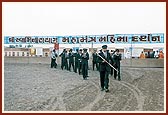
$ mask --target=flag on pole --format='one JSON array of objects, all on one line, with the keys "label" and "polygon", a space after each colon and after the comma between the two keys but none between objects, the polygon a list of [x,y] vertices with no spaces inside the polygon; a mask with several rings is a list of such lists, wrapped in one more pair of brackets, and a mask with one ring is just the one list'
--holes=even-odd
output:
[{"label": "flag on pole", "polygon": [[54,48],[55,50],[59,50],[59,43],[57,42],[54,43]]}]

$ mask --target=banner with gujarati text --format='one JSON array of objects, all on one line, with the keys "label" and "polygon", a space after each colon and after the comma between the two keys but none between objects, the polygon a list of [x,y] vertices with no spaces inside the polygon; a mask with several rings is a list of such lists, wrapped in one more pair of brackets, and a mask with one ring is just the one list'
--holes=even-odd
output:
[{"label": "banner with gujarati text", "polygon": [[116,34],[98,35],[88,35],[70,36],[5,36],[4,39],[4,44],[55,44],[53,43],[64,44],[99,44],[103,43],[104,44],[109,44],[113,43],[118,44],[141,44],[158,43],[164,43],[164,34],[162,33],[155,33],[151,34]]}]

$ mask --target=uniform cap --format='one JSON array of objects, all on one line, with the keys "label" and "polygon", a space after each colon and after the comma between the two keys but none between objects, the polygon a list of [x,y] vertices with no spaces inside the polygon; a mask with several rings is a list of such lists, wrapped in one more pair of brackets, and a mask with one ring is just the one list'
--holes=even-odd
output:
[{"label": "uniform cap", "polygon": [[116,49],[116,52],[119,52],[119,49]]},{"label": "uniform cap", "polygon": [[102,48],[103,49],[107,49],[107,45],[103,45]]},{"label": "uniform cap", "polygon": [[85,48],[82,50],[87,51],[87,49]]}]

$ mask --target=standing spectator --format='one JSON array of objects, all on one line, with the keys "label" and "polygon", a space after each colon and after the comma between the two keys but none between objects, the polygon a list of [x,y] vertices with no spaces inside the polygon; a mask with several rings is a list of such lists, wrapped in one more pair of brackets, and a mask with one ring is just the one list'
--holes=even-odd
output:
[{"label": "standing spectator", "polygon": [[128,50],[125,55],[125,59],[127,59],[131,57],[130,55],[130,51]]},{"label": "standing spectator", "polygon": [[[119,49],[116,49],[116,51],[113,57],[114,61],[114,66],[116,70],[117,68],[118,72],[118,79],[120,82],[121,78],[120,73],[120,68],[121,54],[119,53]],[[117,71],[114,71],[114,79],[116,79],[117,75]]]},{"label": "standing spectator", "polygon": [[82,55],[82,71],[84,81],[86,78],[87,80],[88,74],[88,65],[89,55],[87,51],[88,50],[84,48],[83,51],[84,51]]},{"label": "standing spectator", "polygon": [[143,51],[142,51],[140,55],[140,59],[145,59],[145,55]]},{"label": "standing spectator", "polygon": [[96,64],[96,69],[98,70],[97,55],[96,51],[95,49],[92,55],[93,59],[92,60],[93,72]]},{"label": "standing spectator", "polygon": [[73,71],[75,71],[74,68],[74,56],[72,52],[72,49],[70,49],[69,52],[68,57],[69,55],[69,71],[71,71],[71,64],[73,68]]},{"label": "standing spectator", "polygon": [[160,51],[159,55],[159,59],[165,58],[164,57],[164,55],[162,51]]},{"label": "standing spectator", "polygon": [[51,53],[51,68],[54,68],[52,67],[56,68],[57,67],[56,58],[58,56],[56,52],[55,53],[55,49],[53,49],[53,51]]},{"label": "standing spectator", "polygon": [[147,54],[147,58],[150,58],[150,51],[148,50]]},{"label": "standing spectator", "polygon": [[151,53],[150,58],[154,58],[155,51],[154,51],[152,52]]},{"label": "standing spectator", "polygon": [[159,51],[157,50],[154,55],[154,56],[157,60],[159,57]]}]

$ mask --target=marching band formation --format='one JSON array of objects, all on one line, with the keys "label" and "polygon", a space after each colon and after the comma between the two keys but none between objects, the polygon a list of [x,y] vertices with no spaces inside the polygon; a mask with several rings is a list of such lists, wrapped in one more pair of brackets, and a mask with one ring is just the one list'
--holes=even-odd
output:
[{"label": "marching band formation", "polygon": [[[109,74],[111,74],[111,77],[114,73],[114,79],[118,79],[119,81],[121,80],[120,73],[120,66],[121,54],[120,54],[118,49],[114,50],[116,51],[111,50],[111,53],[108,49],[107,51],[107,45],[103,45],[101,50],[98,52],[95,50],[93,51],[92,56],[92,66],[93,72],[95,69],[95,64],[96,66],[96,70],[100,72],[100,79],[101,91],[104,91],[109,92]],[[59,55],[61,58],[61,69],[63,70],[65,69],[69,71],[72,71],[79,74],[80,75],[82,75],[84,80],[88,79],[89,75],[88,74],[89,67],[88,63],[89,57],[89,53],[86,51],[88,50],[84,48],[82,51],[82,49],[78,50],[78,48],[75,53],[73,53],[71,48],[68,53],[65,48],[62,53]],[[58,56],[54,49],[51,54],[51,68],[57,68],[56,58],[58,57]]]}]

